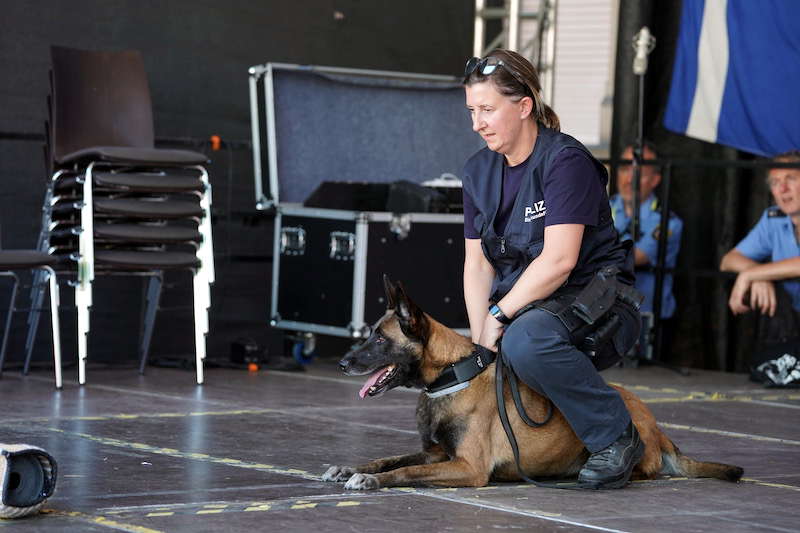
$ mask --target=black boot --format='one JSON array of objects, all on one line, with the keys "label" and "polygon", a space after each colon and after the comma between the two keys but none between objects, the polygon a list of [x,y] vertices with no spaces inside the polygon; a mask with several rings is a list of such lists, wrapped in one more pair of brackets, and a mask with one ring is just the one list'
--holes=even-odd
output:
[{"label": "black boot", "polygon": [[640,460],[644,452],[645,447],[632,421],[626,430],[609,446],[592,454],[583,467],[579,474],[579,482],[597,489],[611,489],[624,487],[628,482],[633,469]]}]

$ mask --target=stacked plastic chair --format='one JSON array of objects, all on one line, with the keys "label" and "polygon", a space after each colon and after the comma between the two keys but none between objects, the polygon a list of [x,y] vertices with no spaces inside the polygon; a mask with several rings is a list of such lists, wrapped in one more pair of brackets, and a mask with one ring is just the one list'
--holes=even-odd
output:
[{"label": "stacked plastic chair", "polygon": [[57,259],[46,253],[33,250],[0,250],[0,276],[8,276],[14,280],[7,313],[3,336],[0,346],[0,374],[2,374],[11,327],[12,320],[16,304],[19,282],[17,271],[37,269],[44,272],[44,276],[35,276],[40,283],[48,281],[50,293],[51,320],[56,388],[60,389],[62,385],[61,350],[59,316],[59,290],[56,275],[52,267],[56,264]]},{"label": "stacked plastic chair", "polygon": [[[192,274],[197,382],[202,384],[210,301],[210,285],[214,280],[213,251],[211,225],[211,192],[204,154],[192,151],[155,148],[152,107],[147,79],[141,55],[136,51],[108,52],[52,47],[51,90],[45,152],[50,171],[42,218],[39,249],[59,259],[58,268],[70,272],[77,310],[79,384],[85,383],[93,281],[97,275],[129,275],[149,277],[140,347],[140,372],[144,373],[165,270],[189,270]],[[29,367],[39,314],[30,314],[25,372]],[[39,284],[34,283],[33,302],[40,303],[43,297]]]}]

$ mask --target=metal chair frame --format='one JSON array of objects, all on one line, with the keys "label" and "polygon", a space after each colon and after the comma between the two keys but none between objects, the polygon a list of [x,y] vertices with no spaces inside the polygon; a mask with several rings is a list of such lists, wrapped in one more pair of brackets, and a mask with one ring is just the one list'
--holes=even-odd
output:
[{"label": "metal chair frame", "polygon": [[[44,272],[49,283],[51,316],[52,334],[56,389],[62,389],[62,365],[60,331],[59,310],[59,288],[56,273],[51,267],[43,265],[28,268]],[[0,375],[2,374],[13,314],[17,310],[15,306],[19,283],[19,276],[14,271],[2,271],[0,275],[14,278],[14,283],[7,313],[2,343],[0,350]],[[34,285],[38,277],[34,276]]]},{"label": "metal chair frame", "polygon": [[[79,205],[81,216],[81,225],[78,231],[78,250],[71,258],[77,262],[77,278],[74,284],[78,321],[78,346],[79,384],[85,384],[86,376],[85,364],[88,357],[88,334],[90,330],[90,309],[92,305],[92,283],[95,276],[94,247],[93,171],[100,168],[131,167],[128,164],[94,161],[85,168],[84,175],[80,180],[83,197]],[[202,237],[196,248],[196,254],[200,262],[200,268],[192,269],[193,277],[193,310],[195,326],[195,347],[197,383],[202,384],[204,380],[203,363],[206,356],[206,336],[209,330],[208,310],[210,306],[210,284],[214,283],[213,248],[211,233],[211,190],[206,169],[200,165],[174,167],[199,171],[205,190],[200,196],[200,206],[205,215],[198,221],[198,229]],[[159,279],[157,293],[153,294],[154,288],[148,286],[147,293],[144,325],[140,345],[140,373],[144,372],[149,350],[160,293],[162,271],[158,269],[153,270],[124,272],[125,275],[148,275]],[[55,186],[60,176],[69,170],[61,169],[54,173],[48,185],[42,219],[42,229],[39,240],[39,250],[48,252],[49,233],[57,225],[52,220],[52,208],[56,201]],[[26,342],[26,361],[24,372],[28,370],[38,323],[38,315],[32,311],[29,317],[29,330]],[[34,290],[33,301],[41,303],[43,294]],[[68,172],[76,172],[77,168]]]}]

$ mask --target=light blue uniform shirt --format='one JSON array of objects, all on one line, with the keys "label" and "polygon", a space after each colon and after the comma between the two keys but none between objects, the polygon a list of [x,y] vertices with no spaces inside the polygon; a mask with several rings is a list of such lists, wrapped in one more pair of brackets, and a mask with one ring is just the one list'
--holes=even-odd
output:
[{"label": "light blue uniform shirt", "polygon": [[[786,216],[779,208],[773,206],[765,210],[758,222],[743,240],[735,247],[741,254],[757,262],[774,262],[800,256],[800,245],[797,240],[793,224],[790,217]],[[780,282],[783,287],[792,299],[793,309],[800,310],[800,280],[796,279],[786,280]]]},{"label": "light blue uniform shirt", "polygon": [[[658,255],[658,242],[661,213],[658,207],[658,201],[652,193],[640,206],[639,219],[640,239],[635,243],[635,247],[646,254],[650,261],[650,266],[655,266]],[[682,220],[670,212],[668,227],[665,264],[665,268],[674,268],[678,255],[682,230]],[[655,284],[655,272],[647,270],[637,270],[635,287],[645,296],[641,309],[644,312],[653,312],[653,295]],[[625,212],[622,198],[618,195],[614,195],[610,200],[615,227],[620,235],[621,240],[630,240],[630,219]],[[663,280],[661,318],[669,318],[674,314],[676,303],[672,290],[673,284],[673,274],[666,273]]]}]

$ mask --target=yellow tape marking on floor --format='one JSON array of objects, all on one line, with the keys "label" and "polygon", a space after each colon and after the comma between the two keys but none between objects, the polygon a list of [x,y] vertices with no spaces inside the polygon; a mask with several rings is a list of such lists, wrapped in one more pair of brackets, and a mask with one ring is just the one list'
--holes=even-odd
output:
[{"label": "yellow tape marking on floor", "polygon": [[730,437],[744,438],[757,441],[770,442],[800,446],[800,441],[771,437],[735,432],[726,431],[672,423],[660,422],[659,425],[668,428],[686,430],[701,433],[715,434]]},{"label": "yellow tape marking on floor", "polygon": [[296,504],[291,506],[290,509],[302,509],[315,508],[317,505],[317,503],[305,503],[301,504]]},{"label": "yellow tape marking on floor", "polygon": [[145,527],[119,522],[114,520],[110,520],[102,516],[94,516],[75,511],[65,511],[50,509],[43,509],[41,513],[79,519],[79,520],[92,523],[106,527],[132,533],[163,533],[162,531]]},{"label": "yellow tape marking on floor", "polygon": [[68,431],[51,427],[47,430],[104,444],[156,454],[179,458],[200,460],[212,463],[235,467],[244,468],[278,474],[299,476],[309,480],[319,481],[321,477],[299,469],[288,469],[271,467],[258,463],[252,463],[238,459],[213,457],[207,454],[183,452],[170,448],[163,448],[141,443],[128,442],[117,439],[95,436],[88,434]]},{"label": "yellow tape marking on floor", "polygon": [[[765,401],[800,400],[800,394],[770,394],[761,396],[757,393],[751,396],[728,396],[724,393],[719,392],[683,391],[673,388],[665,387],[660,388],[630,384],[626,385],[618,382],[609,382],[614,385],[622,386],[631,391],[659,392],[669,394],[684,394],[677,398],[673,397],[642,399],[646,403],[663,403],[687,401],[748,401],[761,400]],[[266,414],[285,414],[282,410],[264,408],[262,409],[247,409],[211,411],[150,413],[130,414],[124,413],[100,416],[71,416],[50,418],[46,417],[27,419],[26,422],[46,422],[54,420],[65,421],[73,420],[94,421],[158,418],[177,418],[211,416],[251,415]]]},{"label": "yellow tape marking on floor", "polygon": [[285,512],[293,510],[303,511],[313,509],[339,507],[344,508],[370,504],[375,502],[369,501],[347,500],[338,500],[342,496],[332,495],[328,497],[313,497],[305,499],[284,499],[269,501],[253,501],[245,503],[235,502],[231,503],[187,504],[173,504],[168,507],[160,506],[149,506],[109,509],[100,511],[105,515],[119,514],[123,517],[136,517],[147,518],[173,516],[189,516],[238,513],[245,512],[265,512],[272,511]]},{"label": "yellow tape marking on floor", "polygon": [[244,509],[245,512],[258,511],[266,511],[270,510],[271,506],[266,504],[263,505],[251,506]]},{"label": "yellow tape marking on floor", "polygon": [[786,395],[770,395],[759,398],[760,399],[766,401],[791,400],[800,400],[800,394],[790,394]]},{"label": "yellow tape marking on floor", "polygon": [[800,491],[800,487],[791,485],[769,482],[760,481],[755,479],[749,478],[742,478],[742,482],[747,482],[762,486],[766,486],[768,487],[786,489],[794,491]]},{"label": "yellow tape marking on floor", "polygon": [[671,394],[682,394],[681,396],[675,397],[651,398],[641,398],[646,403],[664,403],[690,401],[707,401],[711,402],[722,401],[735,401],[748,402],[761,400],[766,401],[795,400],[800,399],[800,394],[774,394],[762,396],[755,394],[745,394],[731,395],[727,393],[716,391],[709,392],[697,391],[691,391],[687,392],[672,388],[657,388],[641,385],[627,385],[616,382],[610,382],[610,384],[620,386],[632,391],[640,391],[655,392]]}]

